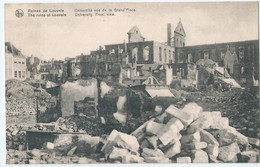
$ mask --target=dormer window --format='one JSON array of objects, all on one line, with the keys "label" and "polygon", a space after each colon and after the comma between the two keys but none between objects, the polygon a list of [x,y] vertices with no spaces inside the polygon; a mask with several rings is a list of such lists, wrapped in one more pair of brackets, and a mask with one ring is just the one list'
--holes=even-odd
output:
[{"label": "dormer window", "polygon": [[136,31],[136,34],[138,34],[138,31]]}]

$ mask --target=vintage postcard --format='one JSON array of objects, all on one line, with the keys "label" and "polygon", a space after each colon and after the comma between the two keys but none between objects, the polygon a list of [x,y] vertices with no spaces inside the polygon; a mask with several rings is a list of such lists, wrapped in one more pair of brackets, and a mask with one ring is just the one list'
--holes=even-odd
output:
[{"label": "vintage postcard", "polygon": [[98,164],[111,163],[258,163],[260,159],[259,63],[259,5],[257,1],[249,2],[141,2],[57,3],[4,3],[5,66],[6,164],[85,164],[94,163]]}]

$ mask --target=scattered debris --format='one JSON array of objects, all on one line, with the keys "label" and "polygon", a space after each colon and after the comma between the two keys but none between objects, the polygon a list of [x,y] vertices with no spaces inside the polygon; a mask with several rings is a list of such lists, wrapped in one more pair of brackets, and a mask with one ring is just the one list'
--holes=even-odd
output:
[{"label": "scattered debris", "polygon": [[[48,123],[38,123],[31,126],[8,126],[6,130],[7,156],[7,164],[33,164],[92,163],[173,163],[191,163],[254,162],[259,162],[259,136],[256,121],[259,112],[255,110],[256,106],[252,103],[255,98],[251,96],[247,97],[252,105],[243,107],[244,113],[239,109],[231,111],[230,105],[235,105],[237,108],[246,104],[241,104],[245,95],[252,95],[245,91],[230,90],[231,100],[229,96],[205,96],[200,92],[193,92],[185,96],[185,100],[173,102],[167,101],[160,104],[158,98],[156,103],[150,106],[151,110],[147,111],[146,101],[145,97],[137,92],[127,92],[132,94],[133,99],[129,99],[125,92],[122,95],[119,88],[115,93],[112,89],[103,90],[102,100],[110,100],[116,93],[116,97],[113,102],[115,111],[108,114],[102,113],[105,124],[101,124],[101,119],[89,117],[81,114],[64,117],[60,117],[57,121]],[[53,132],[58,133],[58,137],[51,141],[45,141],[41,149],[26,150],[26,130],[42,132]],[[120,113],[128,113],[124,120],[124,125],[117,121],[119,126],[114,128],[117,124],[112,125],[108,131],[106,127],[109,123],[109,115],[116,120],[112,115],[117,112]],[[131,108],[127,105],[134,104],[130,102],[139,99],[138,113],[123,111]],[[18,82],[13,82],[13,84],[25,84],[25,88],[30,88],[27,94],[33,96],[33,86]],[[15,90],[8,86],[8,98],[12,99],[17,98],[12,95],[12,91],[22,91],[19,89]],[[223,103],[221,111],[217,111],[217,107],[214,109],[214,104],[218,104]],[[201,103],[209,105],[213,105],[209,108],[201,107]],[[47,93],[43,91],[43,96],[50,97]],[[28,91],[23,88],[23,92]],[[188,97],[192,94],[192,98]],[[197,100],[193,100],[196,96]],[[200,103],[191,102],[195,101]]]}]

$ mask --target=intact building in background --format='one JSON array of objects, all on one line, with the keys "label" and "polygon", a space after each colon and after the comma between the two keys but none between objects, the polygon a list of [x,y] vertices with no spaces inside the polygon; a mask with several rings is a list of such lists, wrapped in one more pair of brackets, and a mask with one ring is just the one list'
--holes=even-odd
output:
[{"label": "intact building in background", "polygon": [[5,42],[5,80],[13,79],[24,80],[27,78],[27,72],[26,61],[26,57],[22,54],[20,50],[19,50],[9,42]]}]

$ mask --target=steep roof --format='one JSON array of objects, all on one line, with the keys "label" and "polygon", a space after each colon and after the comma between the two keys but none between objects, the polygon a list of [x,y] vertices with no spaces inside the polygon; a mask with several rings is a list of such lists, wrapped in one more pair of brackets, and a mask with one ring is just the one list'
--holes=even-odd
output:
[{"label": "steep roof", "polygon": [[5,52],[8,53],[12,53],[14,57],[25,58],[26,58],[21,52],[21,51],[14,46],[11,42],[5,42]]},{"label": "steep roof", "polygon": [[143,36],[140,31],[138,27],[136,25],[130,29],[127,33],[128,34],[132,34],[138,32],[139,35],[143,37]]},{"label": "steep roof", "polygon": [[178,27],[176,27],[174,32],[178,32],[176,33],[183,35],[185,37],[186,37],[186,33],[185,32],[183,26],[181,22],[181,20],[180,20],[177,26]]},{"label": "steep roof", "polygon": [[140,32],[138,27],[136,25],[132,27],[128,32],[129,33],[134,33],[136,30]]}]

